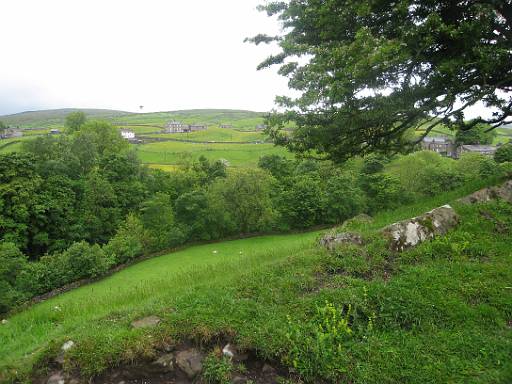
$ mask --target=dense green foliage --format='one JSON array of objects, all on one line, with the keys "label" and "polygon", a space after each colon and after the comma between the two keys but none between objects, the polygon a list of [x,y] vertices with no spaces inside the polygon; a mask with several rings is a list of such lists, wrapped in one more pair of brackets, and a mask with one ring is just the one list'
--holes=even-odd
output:
[{"label": "dense green foliage", "polygon": [[80,111],[75,111],[77,112],[73,112],[66,116],[65,122],[65,126],[70,132],[74,132],[77,131],[85,124],[86,120],[86,116],[84,112]]},{"label": "dense green foliage", "polygon": [[[268,120],[271,136],[292,150],[342,161],[352,156],[379,151],[402,150],[409,142],[407,130],[421,128],[428,132],[441,124],[463,130],[471,130],[476,124],[485,122],[496,128],[508,122],[512,113],[512,7],[509,1],[455,1],[407,0],[401,1],[287,0],[272,1],[261,7],[270,16],[277,16],[283,28],[278,36],[259,35],[251,39],[255,44],[276,42],[281,50],[259,65],[259,69],[277,64],[280,74],[289,79],[289,87],[298,93],[297,97],[282,96],[277,98],[278,105],[284,109],[284,113],[276,113]],[[471,122],[465,121],[465,111],[479,102],[496,110],[489,119],[479,118]],[[283,124],[294,122],[297,128],[291,136],[282,133]]]},{"label": "dense green foliage", "polygon": [[512,143],[508,143],[503,145],[498,148],[497,149],[494,156],[495,161],[498,163],[512,162]]},{"label": "dense green foliage", "polygon": [[497,134],[497,132],[491,128],[488,124],[476,124],[472,129],[468,130],[458,130],[455,136],[455,140],[456,144],[476,144],[487,145],[492,144]]},{"label": "dense green foliage", "polygon": [[0,299],[0,310],[4,311],[32,297],[81,279],[99,277],[116,265],[129,262],[138,257],[182,245],[189,241],[212,240],[255,233],[309,228],[314,226],[338,224],[360,213],[372,213],[391,208],[461,186],[468,181],[500,175],[504,172],[491,158],[477,155],[464,155],[460,161],[443,158],[432,152],[419,152],[411,155],[388,158],[374,155],[348,162],[342,167],[310,160],[292,160],[276,155],[265,155],[260,158],[259,169],[230,170],[222,160],[210,161],[203,156],[172,173],[148,169],[140,164],[135,154],[112,126],[105,122],[88,121],[64,135],[40,137],[23,143],[23,151],[0,155],[0,242],[8,247],[0,249],[0,257],[31,260],[19,264],[8,277],[0,278],[6,290]]}]

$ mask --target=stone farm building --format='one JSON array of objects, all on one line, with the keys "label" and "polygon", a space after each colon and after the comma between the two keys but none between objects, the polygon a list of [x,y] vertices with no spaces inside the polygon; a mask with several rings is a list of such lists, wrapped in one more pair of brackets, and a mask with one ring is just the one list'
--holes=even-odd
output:
[{"label": "stone farm building", "polygon": [[234,127],[230,124],[222,124],[221,123],[220,128],[232,128]]},{"label": "stone farm building", "polygon": [[177,121],[172,121],[168,123],[167,123],[164,129],[164,133],[185,133],[199,131],[208,129],[207,128],[207,126],[198,124],[192,125],[187,125]]},{"label": "stone farm building", "polygon": [[258,130],[263,130],[267,128],[265,124],[259,124],[257,125],[256,125],[255,129]]},{"label": "stone farm building", "polygon": [[456,157],[456,147],[454,142],[446,137],[427,137],[429,136],[423,138],[421,145],[422,149],[436,152],[443,156],[450,157]]},{"label": "stone farm building", "polygon": [[492,156],[496,152],[497,148],[496,146],[488,145],[462,145],[457,148],[457,157],[460,157],[461,154],[466,153],[477,153],[485,155]]},{"label": "stone farm building", "polygon": [[461,145],[457,146],[451,138],[441,137],[424,137],[421,143],[422,150],[428,150],[436,152],[443,156],[457,159],[464,153],[476,153],[491,156],[496,152],[497,147],[490,145]]}]

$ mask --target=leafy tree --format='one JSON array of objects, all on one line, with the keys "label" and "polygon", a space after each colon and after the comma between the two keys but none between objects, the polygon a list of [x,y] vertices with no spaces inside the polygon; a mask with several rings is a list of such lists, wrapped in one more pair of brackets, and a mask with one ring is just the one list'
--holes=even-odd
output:
[{"label": "leafy tree", "polygon": [[15,244],[2,242],[0,245],[0,313],[7,312],[21,297],[21,293],[16,288],[16,281],[19,275],[27,265],[27,257],[17,248]]},{"label": "leafy tree", "polygon": [[508,143],[508,144],[501,145],[496,151],[494,158],[497,163],[512,162],[512,143]]},{"label": "leafy tree", "polygon": [[103,121],[90,121],[81,126],[81,130],[75,133],[77,138],[86,136],[90,142],[92,142],[100,157],[103,156],[114,153],[119,153],[127,151],[129,148],[128,142],[122,138],[118,130],[108,123]]},{"label": "leafy tree", "polygon": [[278,209],[282,217],[286,224],[293,228],[306,228],[321,223],[326,206],[326,201],[321,179],[315,173],[310,175],[296,176],[292,179],[290,185],[283,190],[278,200]]},{"label": "leafy tree", "polygon": [[497,134],[495,130],[489,130],[492,128],[487,124],[478,124],[467,130],[461,130],[457,131],[455,138],[455,142],[458,144],[476,144],[487,145],[492,143]]},{"label": "leafy tree", "polygon": [[84,186],[83,195],[81,199],[80,209],[82,213],[82,221],[87,234],[85,239],[92,243],[105,243],[113,236],[123,217],[118,199],[112,186],[104,176],[97,172],[92,172],[84,182]]},{"label": "leafy tree", "polygon": [[258,170],[246,170],[246,171],[229,174],[226,179],[214,182],[208,192],[209,207],[217,218],[212,221],[224,227],[224,231],[228,233],[234,228],[237,233],[247,233],[267,230],[271,228],[275,215],[272,205],[271,193],[274,179],[265,172]]},{"label": "leafy tree", "polygon": [[277,155],[267,155],[261,156],[258,162],[258,167],[265,170],[269,171],[272,175],[278,179],[280,179],[291,176],[294,169],[293,162],[289,160],[282,156]]},{"label": "leafy tree", "polygon": [[406,196],[401,186],[400,181],[396,176],[383,173],[375,173],[377,174],[362,175],[361,186],[366,193],[367,197],[368,208],[371,213],[381,210],[397,207],[402,203],[407,202]]},{"label": "leafy tree", "polygon": [[79,130],[85,124],[86,120],[86,116],[84,112],[80,111],[76,111],[71,113],[66,116],[65,121],[65,126],[68,130],[68,132],[75,132]]},{"label": "leafy tree", "polygon": [[71,280],[94,277],[104,274],[110,267],[112,263],[99,245],[89,245],[87,242],[84,241],[72,244],[61,256],[65,261],[67,265],[67,269],[71,275]]},{"label": "leafy tree", "polygon": [[107,254],[118,263],[124,263],[137,257],[144,253],[144,229],[141,220],[133,214],[129,214],[124,222],[120,225],[114,237],[107,244],[104,249]]},{"label": "leafy tree", "polygon": [[36,208],[35,199],[39,191],[42,181],[36,172],[36,168],[34,162],[34,158],[31,154],[11,153],[12,154],[0,155],[0,241],[12,242],[21,249],[26,250],[30,243],[31,223]]},{"label": "leafy tree", "polygon": [[207,240],[211,239],[214,231],[210,231],[208,196],[204,190],[197,190],[182,194],[175,202],[176,218],[186,228],[189,235],[188,237],[192,239]]},{"label": "leafy tree", "polygon": [[326,181],[325,186],[326,204],[325,213],[322,220],[326,223],[339,223],[364,211],[366,203],[363,191],[358,187],[356,182],[351,177],[342,174],[338,172]]},{"label": "leafy tree", "polygon": [[226,165],[222,161],[218,160],[212,163],[205,157],[201,155],[198,160],[198,161],[193,164],[193,170],[198,174],[202,184],[208,184],[215,180],[216,178],[221,177],[226,177]]},{"label": "leafy tree", "polygon": [[[339,161],[361,154],[402,149],[407,143],[407,131],[422,126],[427,133],[440,124],[466,131],[479,123],[489,123],[493,128],[505,124],[512,113],[512,14],[509,1],[405,0],[401,1],[288,0],[270,2],[260,8],[270,16],[277,16],[283,26],[282,33],[276,36],[259,35],[249,40],[257,44],[276,42],[281,50],[259,65],[259,69],[277,65],[281,75],[288,77],[289,87],[298,93],[297,97],[277,97],[277,103],[285,112],[274,114],[268,118],[269,132],[276,141],[294,151]],[[492,117],[465,122],[465,111],[479,102],[497,111]],[[287,122],[293,122],[297,127],[292,135],[284,134],[282,130]]]},{"label": "leafy tree", "polygon": [[182,243],[184,239],[183,233],[176,223],[174,217],[173,206],[169,195],[162,193],[158,193],[153,197],[143,203],[141,210],[141,218],[146,234],[146,241],[152,251],[158,251],[178,245]]}]

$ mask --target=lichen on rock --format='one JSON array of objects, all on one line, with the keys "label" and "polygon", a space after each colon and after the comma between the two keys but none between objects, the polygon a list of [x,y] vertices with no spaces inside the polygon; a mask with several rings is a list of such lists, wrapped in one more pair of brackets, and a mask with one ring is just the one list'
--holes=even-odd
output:
[{"label": "lichen on rock", "polygon": [[459,217],[451,206],[446,205],[434,209],[420,216],[416,217],[392,224],[380,230],[389,240],[390,249],[394,251],[400,252],[413,247],[423,242],[436,236],[446,234],[449,230],[457,225],[459,221]]}]

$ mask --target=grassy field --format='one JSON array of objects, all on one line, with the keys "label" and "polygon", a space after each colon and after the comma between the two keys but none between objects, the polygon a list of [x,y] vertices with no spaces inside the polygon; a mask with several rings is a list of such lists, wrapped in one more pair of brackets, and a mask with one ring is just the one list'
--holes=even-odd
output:
[{"label": "grassy field", "polygon": [[182,142],[160,142],[134,146],[137,153],[142,162],[146,164],[158,164],[177,165],[197,159],[202,155],[208,159],[213,161],[221,159],[225,159],[229,162],[230,166],[239,167],[255,167],[260,157],[267,154],[276,154],[291,157],[293,156],[283,148],[275,146],[271,144],[225,144],[221,143],[203,144],[198,144]]},{"label": "grassy field", "polygon": [[123,313],[123,327],[129,324],[131,320],[157,309],[164,303],[170,303],[179,295],[202,286],[197,281],[203,281],[207,285],[234,278],[240,269],[251,266],[255,268],[263,264],[270,265],[286,255],[288,250],[294,249],[298,252],[303,248],[311,246],[318,233],[312,232],[296,235],[266,236],[197,246],[144,261],[101,281],[75,290],[35,306],[10,318],[7,326],[0,326],[0,373],[21,361],[23,366],[29,367],[33,362],[33,352],[43,350],[51,344],[52,340],[59,340],[77,332],[86,337],[91,336],[96,332],[108,332],[110,327],[118,328],[121,324],[112,323],[105,319]]},{"label": "grassy field", "polygon": [[[512,315],[510,236],[512,232],[512,209],[510,205],[492,203],[480,206],[461,206],[452,200],[481,186],[472,185],[456,191],[376,216],[373,223],[357,228],[369,238],[376,228],[399,219],[415,215],[450,201],[461,216],[461,225],[446,236],[399,255],[388,253],[377,240],[360,249],[348,247],[330,255],[313,244],[318,232],[281,236],[268,236],[193,247],[138,263],[108,278],[41,303],[11,317],[0,329],[0,368],[5,380],[14,375],[21,378],[36,364],[44,364],[45,357],[53,355],[66,340],[73,340],[77,345],[67,355],[65,367],[70,370],[79,369],[85,377],[99,373],[109,366],[129,362],[138,357],[152,358],[157,345],[168,338],[207,343],[229,334],[239,346],[254,349],[260,357],[295,366],[305,380],[362,383],[509,383],[512,378],[512,336],[509,329]],[[350,332],[335,337],[330,333],[320,338],[316,329],[327,320],[321,308],[332,308],[345,314],[350,311]],[[148,315],[157,315],[164,320],[158,328],[146,330],[131,329],[130,321]]]},{"label": "grassy field", "polygon": [[203,141],[230,142],[248,142],[263,141],[266,139],[266,135],[262,132],[258,132],[238,131],[234,129],[216,127],[212,126],[206,130],[187,133],[163,134],[151,134],[147,137],[173,138],[177,139]]}]

